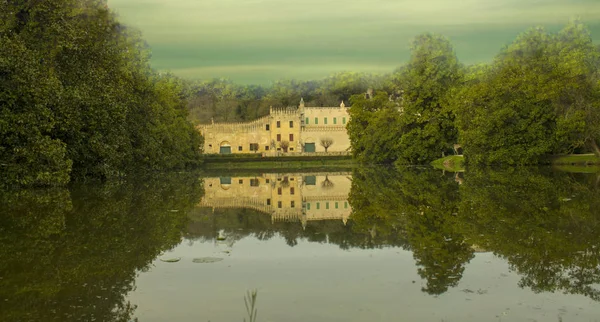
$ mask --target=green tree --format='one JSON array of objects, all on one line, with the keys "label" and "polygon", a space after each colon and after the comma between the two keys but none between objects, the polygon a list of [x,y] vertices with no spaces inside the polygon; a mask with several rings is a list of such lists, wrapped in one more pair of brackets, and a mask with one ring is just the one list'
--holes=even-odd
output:
[{"label": "green tree", "polygon": [[395,103],[390,101],[386,92],[377,92],[372,99],[366,98],[364,94],[353,95],[350,101],[352,105],[349,110],[350,120],[346,126],[352,149],[352,154],[355,159],[362,163],[388,164],[394,162],[398,157],[398,142],[400,139],[400,133],[398,129],[400,114],[398,107]]},{"label": "green tree", "polygon": [[[198,132],[184,123],[186,110],[181,108],[183,100],[179,86],[164,86],[163,78],[150,69],[148,49],[138,32],[119,23],[104,1],[45,0],[41,1],[13,1],[0,7],[0,115],[0,133],[4,139],[0,142],[0,170],[4,185],[34,185],[65,184],[72,177],[90,177],[105,178],[121,175],[130,170],[147,170],[180,168],[200,161],[197,144],[201,142]],[[142,146],[159,150],[155,151],[141,150]]]},{"label": "green tree", "polygon": [[514,165],[535,164],[545,160],[545,156],[554,153],[568,153],[579,150],[586,144],[592,148],[596,145],[598,133],[598,54],[585,27],[579,23],[573,22],[556,34],[548,34],[543,28],[534,28],[522,34],[499,54],[492,65],[486,69],[474,70],[470,79],[462,90],[457,92],[453,100],[457,117],[457,123],[468,164],[497,164]]},{"label": "green tree", "polygon": [[401,70],[397,86],[403,90],[403,97],[402,112],[398,129],[402,133],[398,146],[398,163],[418,164],[428,162],[440,157],[444,151],[448,151],[457,139],[457,131],[454,125],[454,114],[449,103],[449,94],[461,81],[463,77],[463,70],[449,41],[445,38],[436,34],[426,34],[418,36],[413,42],[411,58],[407,66]]}]

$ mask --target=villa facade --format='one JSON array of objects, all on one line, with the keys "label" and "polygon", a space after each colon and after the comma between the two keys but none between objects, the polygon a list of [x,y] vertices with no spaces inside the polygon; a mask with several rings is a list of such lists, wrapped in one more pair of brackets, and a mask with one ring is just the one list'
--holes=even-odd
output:
[{"label": "villa facade", "polygon": [[291,154],[318,153],[328,152],[341,154],[349,152],[350,142],[346,129],[346,125],[349,120],[348,108],[342,102],[339,107],[306,107],[302,99],[298,108],[271,108],[269,115],[250,122],[202,124],[196,127],[204,137],[204,153],[215,154],[260,153],[267,156],[285,153]]}]

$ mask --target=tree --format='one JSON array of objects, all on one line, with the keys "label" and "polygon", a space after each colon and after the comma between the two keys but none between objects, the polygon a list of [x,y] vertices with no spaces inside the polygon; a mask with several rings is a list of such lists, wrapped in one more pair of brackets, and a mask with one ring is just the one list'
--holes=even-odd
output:
[{"label": "tree", "polygon": [[445,37],[435,34],[425,34],[419,36],[413,41],[411,58],[409,64],[403,69],[398,80],[398,87],[403,90],[403,103],[398,130],[402,133],[398,146],[399,152],[397,163],[421,164],[429,162],[441,156],[442,152],[449,151],[457,139],[457,131],[454,125],[454,114],[449,103],[449,95],[454,87],[458,86],[463,77],[464,72],[455,54],[451,44]]},{"label": "tree", "polygon": [[398,129],[400,113],[395,102],[390,101],[387,93],[383,92],[375,92],[375,96],[369,100],[363,94],[352,96],[351,101],[352,105],[349,110],[350,120],[346,126],[347,131],[351,144],[353,158],[362,163],[389,164],[397,160],[399,152],[398,147],[398,143],[400,139],[401,133]]},{"label": "tree", "polygon": [[461,144],[465,147],[466,162],[474,164],[495,164],[516,165],[535,164],[545,160],[545,156],[554,153],[570,153],[586,144],[592,149],[600,132],[597,125],[600,116],[597,108],[599,100],[598,81],[598,55],[585,28],[581,24],[571,23],[563,31],[553,35],[540,28],[534,28],[522,34],[509,46],[502,51],[483,75],[477,74],[454,99]]},{"label": "tree", "polygon": [[320,139],[320,144],[323,148],[324,147],[326,154],[328,149],[332,144],[333,146],[334,141],[332,138],[328,137],[325,137]]},{"label": "tree", "polygon": [[290,143],[288,141],[284,140],[280,142],[280,146],[281,148],[284,152],[288,152],[288,147],[289,149]]},{"label": "tree", "polygon": [[93,177],[102,179],[122,175],[132,171],[181,168],[199,163],[201,139],[197,131],[187,122],[183,91],[179,81],[173,77],[158,74],[150,68],[148,47],[136,30],[122,26],[103,1],[48,0],[11,2],[0,6],[0,117],[0,177],[3,185],[63,185],[72,178]]}]

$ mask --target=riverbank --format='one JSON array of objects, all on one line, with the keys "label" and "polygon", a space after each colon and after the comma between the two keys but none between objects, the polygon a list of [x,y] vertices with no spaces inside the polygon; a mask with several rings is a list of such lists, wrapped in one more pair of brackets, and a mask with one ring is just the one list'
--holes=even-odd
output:
[{"label": "riverbank", "polygon": [[600,172],[600,159],[594,154],[580,154],[576,155],[565,155],[555,156],[551,158],[551,163],[553,168],[566,172],[589,173],[596,173]]},{"label": "riverbank", "polygon": [[260,157],[260,155],[229,155],[227,156],[212,156],[205,158],[203,169],[208,172],[223,170],[228,170],[242,173],[251,170],[260,170],[265,172],[274,171],[279,172],[305,170],[308,171],[331,170],[350,170],[356,166],[355,161],[349,156],[321,156],[317,157],[307,156],[289,156],[267,157]]},{"label": "riverbank", "polygon": [[[587,172],[591,173],[600,172],[600,158],[593,154],[572,154],[568,155],[558,155],[549,157],[548,161],[553,167],[562,171],[573,172]],[[460,155],[453,155],[438,159],[430,163],[435,168],[447,171],[458,172],[465,170],[464,156]]]},{"label": "riverbank", "polygon": [[434,168],[454,172],[460,172],[465,171],[465,164],[463,155],[454,155],[450,156],[435,160],[430,163]]}]

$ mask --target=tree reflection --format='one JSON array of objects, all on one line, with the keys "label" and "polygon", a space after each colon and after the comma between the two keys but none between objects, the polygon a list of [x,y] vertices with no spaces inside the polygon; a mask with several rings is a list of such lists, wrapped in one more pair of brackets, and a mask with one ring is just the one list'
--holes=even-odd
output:
[{"label": "tree reflection", "polygon": [[201,198],[201,185],[196,176],[171,176],[167,178],[158,178],[136,183],[76,187],[71,190],[30,190],[14,192],[0,192],[0,207],[3,211],[0,221],[0,278],[0,321],[131,321],[136,306],[126,300],[126,294],[135,288],[134,282],[137,272],[146,270],[157,255],[179,243],[181,239],[181,232],[186,225],[187,213]]},{"label": "tree reflection", "polygon": [[356,224],[354,228],[358,231],[368,231],[373,238],[392,240],[406,239],[406,248],[411,250],[418,266],[418,274],[427,281],[423,291],[432,294],[442,294],[450,287],[457,285],[463,273],[465,264],[473,257],[473,251],[457,228],[459,224],[456,214],[459,202],[458,187],[451,175],[443,175],[430,169],[398,168],[367,168],[356,170],[353,176],[353,184],[350,196],[353,213],[351,218]]},{"label": "tree reflection", "polygon": [[423,291],[432,294],[442,294],[460,281],[466,263],[473,257],[473,246],[477,245],[506,259],[514,270],[523,276],[519,284],[536,292],[555,291],[585,295],[595,300],[600,300],[600,290],[593,285],[600,283],[600,190],[596,185],[596,175],[570,174],[537,169],[516,169],[505,171],[481,170],[471,169],[459,185],[451,175],[440,174],[426,169],[413,169],[365,168],[354,171],[350,201],[353,211],[354,230],[381,241],[406,239],[406,248],[411,250],[418,266],[418,274],[427,281]]},{"label": "tree reflection", "polygon": [[469,171],[465,176],[465,182],[461,187],[461,196],[460,215],[463,227],[473,242],[508,260],[512,269],[523,276],[518,286],[531,288],[534,292],[551,292],[560,291],[571,294],[581,294],[600,301],[600,289],[596,288],[600,280],[600,190],[595,185],[595,176],[589,176],[528,169],[507,171]]}]

